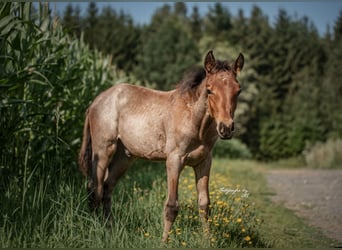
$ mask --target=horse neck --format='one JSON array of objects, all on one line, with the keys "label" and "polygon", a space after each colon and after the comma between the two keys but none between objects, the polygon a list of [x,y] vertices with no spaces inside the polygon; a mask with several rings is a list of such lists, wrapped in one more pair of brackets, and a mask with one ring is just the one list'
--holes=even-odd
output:
[{"label": "horse neck", "polygon": [[198,90],[199,96],[193,106],[194,110],[193,110],[196,115],[196,117],[195,121],[194,121],[199,128],[199,136],[200,140],[203,140],[208,131],[209,130],[210,130],[212,126],[210,126],[213,122],[213,120],[210,115],[208,109],[208,99],[206,87],[203,81],[201,85],[200,85]]}]

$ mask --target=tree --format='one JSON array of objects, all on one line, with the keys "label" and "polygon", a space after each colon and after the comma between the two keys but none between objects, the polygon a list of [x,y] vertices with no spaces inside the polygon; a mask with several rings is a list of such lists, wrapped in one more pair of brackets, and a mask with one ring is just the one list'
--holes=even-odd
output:
[{"label": "tree", "polygon": [[261,157],[272,159],[284,158],[294,156],[300,154],[303,150],[307,141],[323,140],[325,136],[325,128],[320,109],[321,102],[320,97],[322,78],[326,57],[316,29],[305,16],[299,20],[293,20],[284,10],[280,10],[278,18],[274,30],[274,35],[270,38],[272,49],[269,54],[269,59],[273,66],[272,70],[269,75],[273,81],[264,86],[263,91],[265,100],[259,104],[259,109],[264,116],[261,115],[259,119],[259,153]]},{"label": "tree", "polygon": [[181,18],[186,18],[187,12],[187,8],[184,2],[175,2],[174,5],[174,11],[175,15],[176,15]]},{"label": "tree", "polygon": [[165,4],[160,8],[158,8],[152,16],[151,20],[151,24],[149,26],[150,28],[154,27],[157,28],[166,20],[172,15],[171,7],[169,4]]},{"label": "tree", "polygon": [[98,9],[95,2],[90,2],[87,9],[87,13],[85,21],[85,27],[84,38],[85,42],[89,44],[90,48],[94,48],[98,47],[95,45],[99,44],[97,40],[98,40],[99,36],[98,32],[99,32],[97,24],[98,24]]},{"label": "tree", "polygon": [[209,10],[204,23],[205,31],[208,34],[217,37],[217,39],[223,40],[227,39],[230,30],[232,29],[231,14],[227,8],[225,7],[220,3],[215,3],[214,7],[209,6]]},{"label": "tree", "polygon": [[335,23],[334,27],[333,40],[328,42],[327,49],[328,59],[326,64],[326,69],[324,77],[321,92],[320,90],[321,106],[320,104],[322,118],[326,124],[327,133],[327,137],[340,138],[342,137],[342,116],[341,112],[342,108],[342,98],[341,100],[342,92],[341,80],[342,78],[341,64],[342,52],[342,11],[341,11],[338,18]]},{"label": "tree", "polygon": [[[137,56],[138,50],[140,43],[140,31],[139,27],[135,27],[133,23],[132,17],[121,11],[119,14],[113,12],[112,17],[102,17],[103,22],[107,22],[107,28],[104,32],[107,34],[108,40],[102,42],[107,43],[108,53],[113,56],[113,61],[119,69],[129,72],[133,69],[137,62]],[[110,24],[108,24],[108,20],[110,20]]]},{"label": "tree", "polygon": [[171,17],[156,26],[146,30],[142,38],[144,42],[138,56],[138,63],[134,71],[136,76],[149,84],[155,83],[158,89],[168,90],[174,87],[176,83],[180,80],[182,75],[187,68],[197,63],[200,58],[196,45],[181,23]]},{"label": "tree", "polygon": [[272,84],[271,72],[273,68],[272,61],[270,58],[271,50],[270,42],[272,37],[272,30],[269,24],[267,16],[264,15],[259,7],[253,6],[251,13],[251,17],[246,21],[246,32],[249,36],[242,36],[239,41],[244,51],[249,54],[249,61],[246,60],[246,68],[252,69],[255,73],[250,75],[249,81],[255,82],[256,90],[258,94],[252,98],[250,105],[251,109],[249,113],[250,116],[246,125],[246,133],[241,135],[242,140],[247,144],[252,152],[256,157],[260,156],[260,146],[262,122],[270,118],[270,113],[269,109],[273,106],[270,103],[271,97],[270,99],[271,94],[268,86]]},{"label": "tree", "polygon": [[79,38],[81,34],[81,29],[82,21],[80,15],[80,7],[77,5],[74,9],[71,3],[69,3],[66,7],[65,12],[64,10],[63,20],[62,22],[63,26],[69,34],[72,34],[76,35],[77,38]]},{"label": "tree", "polygon": [[231,31],[229,36],[232,43],[233,44],[238,44],[243,45],[244,42],[250,37],[248,33],[247,19],[244,15],[244,13],[242,9],[239,9],[238,14],[238,16],[234,18],[232,22],[233,28]]},{"label": "tree", "polygon": [[334,28],[334,40],[337,41],[341,40],[342,38],[342,9],[339,14],[339,16],[337,20],[336,21]]},{"label": "tree", "polygon": [[197,41],[201,38],[202,34],[202,30],[203,28],[202,26],[203,20],[202,20],[198,10],[198,7],[194,5],[190,19],[190,26],[192,37],[195,41]]},{"label": "tree", "polygon": [[73,25],[73,19],[74,11],[73,7],[71,3],[69,3],[66,7],[65,12],[64,10],[63,22],[63,26],[66,27],[72,27]]}]

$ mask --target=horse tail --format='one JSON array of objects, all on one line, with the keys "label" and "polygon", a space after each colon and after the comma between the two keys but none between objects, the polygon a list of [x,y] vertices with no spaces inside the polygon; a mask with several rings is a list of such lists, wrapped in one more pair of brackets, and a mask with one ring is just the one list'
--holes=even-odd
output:
[{"label": "horse tail", "polygon": [[89,124],[88,111],[85,120],[85,122],[83,132],[83,137],[81,149],[79,153],[78,163],[80,171],[81,171],[84,176],[90,176],[92,164],[92,152],[91,139],[90,128]]}]

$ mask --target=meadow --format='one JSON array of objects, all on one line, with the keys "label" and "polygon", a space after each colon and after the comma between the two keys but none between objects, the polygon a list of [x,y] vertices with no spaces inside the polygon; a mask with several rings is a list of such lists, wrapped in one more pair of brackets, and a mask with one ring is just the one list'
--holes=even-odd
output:
[{"label": "meadow", "polygon": [[[87,196],[85,189],[86,181],[81,175],[72,176],[63,174],[63,167],[37,170],[21,182],[14,179],[1,196],[1,217],[0,237],[1,247],[121,247],[171,248],[186,247],[194,248],[201,247],[326,247],[333,243],[321,235],[319,231],[310,227],[301,219],[288,210],[271,202],[269,198],[274,193],[267,186],[262,172],[270,166],[252,161],[214,159],[210,183],[211,209],[209,220],[210,232],[203,232],[198,213],[193,172],[191,168],[185,168],[181,176],[179,192],[180,211],[169,237],[168,244],[161,243],[163,205],[166,195],[166,177],[164,164],[141,161],[134,165],[121,180],[115,190],[112,209],[114,220],[113,227],[109,229],[103,223],[101,216],[90,213],[88,209]],[[14,190],[20,189],[20,185],[25,185],[20,197]]]}]

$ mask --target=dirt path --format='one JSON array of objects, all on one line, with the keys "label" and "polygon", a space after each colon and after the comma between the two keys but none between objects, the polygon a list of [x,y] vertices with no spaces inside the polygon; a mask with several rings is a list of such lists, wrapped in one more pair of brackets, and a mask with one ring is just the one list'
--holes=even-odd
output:
[{"label": "dirt path", "polygon": [[271,197],[274,202],[283,204],[288,208],[294,210],[298,216],[304,217],[310,225],[320,228],[325,235],[330,238],[336,240],[342,244],[342,170],[320,170],[298,169],[296,170],[271,170],[266,173],[268,184],[275,190],[276,195]]}]

